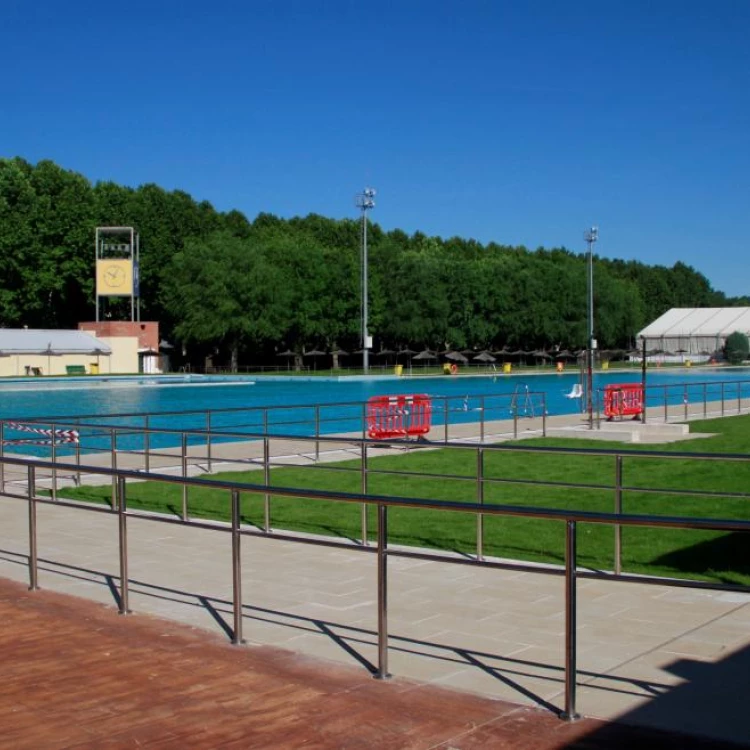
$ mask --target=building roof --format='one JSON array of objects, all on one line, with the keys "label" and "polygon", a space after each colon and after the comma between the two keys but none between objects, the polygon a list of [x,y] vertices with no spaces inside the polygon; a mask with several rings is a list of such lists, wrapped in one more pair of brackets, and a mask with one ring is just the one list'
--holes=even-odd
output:
[{"label": "building roof", "polygon": [[50,355],[76,354],[111,355],[111,347],[99,339],[86,332],[78,330],[8,329],[0,327],[0,354],[5,355],[23,354]]},{"label": "building roof", "polygon": [[664,337],[715,336],[727,336],[736,331],[750,334],[750,307],[725,307],[721,308],[672,308],[654,321],[637,334],[637,337],[651,338]]}]

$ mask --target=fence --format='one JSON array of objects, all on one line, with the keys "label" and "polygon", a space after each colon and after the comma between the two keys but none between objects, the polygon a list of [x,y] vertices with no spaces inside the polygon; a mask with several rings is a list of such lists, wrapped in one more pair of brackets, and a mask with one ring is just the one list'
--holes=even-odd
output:
[{"label": "fence", "polygon": [[[286,497],[362,504],[377,508],[376,546],[372,547],[324,539],[302,538],[276,531],[271,538],[315,545],[340,546],[375,555],[377,571],[377,632],[378,658],[376,678],[388,677],[388,557],[398,556],[468,565],[481,565],[498,568],[531,569],[520,563],[489,562],[481,558],[481,520],[484,516],[530,518],[564,523],[565,563],[563,568],[532,568],[539,574],[564,576],[565,616],[565,687],[562,717],[571,719],[576,716],[576,663],[577,645],[576,612],[577,578],[610,576],[616,580],[629,580],[615,569],[614,574],[578,570],[577,561],[577,533],[579,524],[610,524],[616,529],[615,556],[622,545],[619,536],[622,527],[683,528],[732,532],[750,532],[750,522],[742,520],[624,514],[622,510],[622,459],[638,452],[585,451],[601,455],[613,455],[616,463],[615,512],[605,513],[549,508],[533,508],[510,505],[486,505],[481,502],[481,488],[486,480],[481,474],[481,457],[488,448],[472,446],[477,449],[479,501],[470,503],[419,498],[389,497],[360,493],[335,493],[296,488],[271,487],[267,482],[254,484],[85,465],[78,467],[82,472],[112,481],[115,491],[112,507],[94,505],[40,495],[36,489],[40,471],[52,475],[61,468],[57,462],[3,456],[0,460],[3,470],[25,473],[25,483],[3,488],[5,497],[26,502],[28,506],[29,581],[31,590],[38,589],[38,570],[37,509],[40,504],[52,504],[78,511],[109,514],[117,517],[120,585],[118,607],[121,614],[129,613],[128,576],[128,518],[138,518],[157,523],[185,524],[198,528],[230,534],[231,542],[233,609],[232,643],[239,644],[243,640],[241,546],[242,537],[264,535],[264,531],[241,525],[240,493],[269,497],[270,493]],[[477,559],[448,558],[424,551],[397,551],[389,549],[388,509],[399,507],[455,513],[471,513],[477,517]],[[186,490],[192,487],[211,488],[225,493],[231,523],[224,523],[134,511],[128,507],[128,482],[145,480],[179,485]],[[750,456],[730,455],[726,456],[692,455],[697,460],[750,461]],[[691,582],[637,577],[639,581],[656,580],[664,586],[695,585]],[[659,454],[672,459],[675,454]],[[362,441],[363,456],[367,441]]]}]

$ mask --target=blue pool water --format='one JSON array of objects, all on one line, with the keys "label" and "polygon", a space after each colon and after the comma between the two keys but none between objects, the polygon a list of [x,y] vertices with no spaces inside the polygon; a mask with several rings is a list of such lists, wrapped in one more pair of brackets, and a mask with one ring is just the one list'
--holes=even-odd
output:
[{"label": "blue pool water", "polygon": [[[514,402],[520,416],[557,415],[581,411],[581,400],[565,398],[579,378],[578,372],[548,374],[465,376],[342,378],[306,377],[241,377],[203,376],[60,378],[5,380],[0,385],[0,419],[21,421],[35,418],[54,419],[56,427],[83,416],[86,423],[144,426],[144,415],[149,413],[149,427],[173,430],[206,429],[206,411],[211,411],[210,428],[255,433],[266,430],[278,434],[314,434],[316,422],[320,433],[361,431],[363,404],[372,396],[422,392],[433,397],[433,424],[479,421],[481,413],[487,421],[510,418]],[[663,404],[665,396],[670,403],[721,399],[722,383],[727,383],[725,397],[736,399],[739,390],[743,398],[750,398],[750,368],[683,370],[648,369],[647,405]],[[599,390],[611,383],[640,382],[640,370],[596,374],[594,387]],[[157,437],[155,444],[172,445],[180,443],[177,435]],[[22,449],[28,453],[38,452],[27,446],[7,445],[6,450]],[[115,420],[104,415],[124,415]]]}]

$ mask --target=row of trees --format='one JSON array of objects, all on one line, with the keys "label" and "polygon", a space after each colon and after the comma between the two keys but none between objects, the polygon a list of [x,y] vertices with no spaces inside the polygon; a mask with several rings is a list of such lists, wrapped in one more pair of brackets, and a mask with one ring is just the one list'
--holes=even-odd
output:
[{"label": "row of trees", "polygon": [[[235,362],[270,356],[282,349],[359,348],[361,223],[355,219],[335,220],[316,215],[286,220],[262,212],[251,222],[238,211],[222,213],[180,191],[168,192],[153,184],[134,189],[107,182],[92,185],[86,178],[46,160],[32,165],[19,158],[0,161],[0,326],[71,327],[94,316],[94,227],[112,225],[135,226],[141,237],[141,318],[161,321],[162,332],[198,355],[221,350]],[[370,327],[378,346],[422,348],[538,348],[555,344],[573,348],[585,345],[587,311],[586,256],[560,248],[535,250],[457,238],[444,239],[394,230],[385,233],[376,223],[368,226]],[[730,299],[712,289],[706,278],[681,262],[671,268],[595,257],[595,315],[597,336],[602,347],[630,346],[636,331],[671,307],[747,304],[748,299]]]}]

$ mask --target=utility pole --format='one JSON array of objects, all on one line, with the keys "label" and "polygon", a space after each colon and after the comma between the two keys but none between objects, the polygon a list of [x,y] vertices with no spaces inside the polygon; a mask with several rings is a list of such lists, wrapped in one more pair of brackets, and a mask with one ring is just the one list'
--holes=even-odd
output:
[{"label": "utility pole", "polygon": [[594,420],[593,415],[594,406],[593,393],[594,354],[598,344],[594,336],[594,302],[593,269],[593,245],[598,239],[598,227],[594,226],[584,233],[584,239],[588,245],[588,334],[587,357],[587,409],[589,429],[593,429]]},{"label": "utility pole", "polygon": [[362,193],[356,195],[356,206],[362,211],[362,252],[361,275],[361,333],[363,357],[363,370],[366,375],[369,371],[369,351],[372,346],[372,339],[368,332],[368,267],[367,244],[367,211],[375,207],[374,197],[376,193],[375,189],[366,186]]}]

